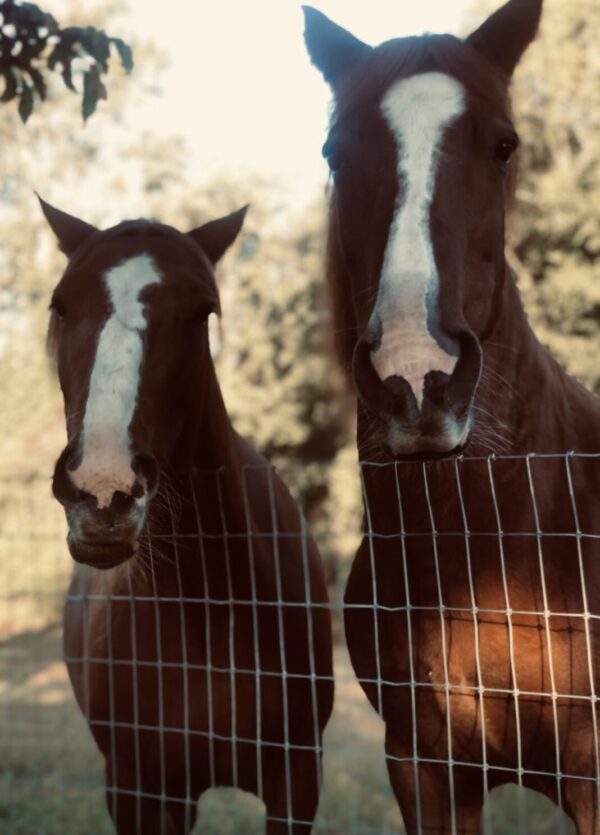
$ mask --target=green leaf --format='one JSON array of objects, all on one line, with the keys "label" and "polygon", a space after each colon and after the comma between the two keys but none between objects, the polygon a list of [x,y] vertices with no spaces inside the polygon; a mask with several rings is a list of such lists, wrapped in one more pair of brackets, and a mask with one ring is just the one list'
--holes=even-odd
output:
[{"label": "green leaf", "polygon": [[41,72],[34,67],[30,66],[27,71],[30,76],[34,86],[41,100],[44,101],[46,97],[46,84]]},{"label": "green leaf", "polygon": [[54,70],[57,64],[64,59],[61,56],[62,44],[58,43],[51,52],[47,60],[47,65],[49,70]]},{"label": "green leaf", "polygon": [[19,115],[25,124],[33,111],[34,98],[33,91],[33,87],[24,82],[23,84],[18,110]]},{"label": "green leaf", "polygon": [[59,63],[62,64],[62,77],[65,84],[71,91],[76,92],[72,79],[71,63],[74,57],[72,50],[72,43],[61,40],[53,49],[48,58],[47,65],[50,70],[54,70]]},{"label": "green leaf", "polygon": [[121,60],[122,65],[126,72],[131,72],[134,66],[132,48],[119,38],[112,38],[111,41],[115,46]]},{"label": "green leaf", "polygon": [[87,28],[76,30],[79,32],[78,39],[85,51],[92,57],[93,57],[103,72],[108,72],[108,62],[110,55],[109,40],[105,33],[93,27],[85,27]]},{"label": "green leaf", "polygon": [[75,87],[73,83],[72,77],[71,60],[66,60],[63,64],[62,77],[64,82],[68,89],[74,92],[77,92]]},{"label": "green leaf", "polygon": [[100,73],[98,67],[94,65],[84,76],[84,81],[82,107],[82,115],[85,122],[95,112],[99,99],[107,99],[107,91],[100,77]]},{"label": "green leaf", "polygon": [[6,68],[1,71],[5,81],[5,88],[3,93],[0,97],[0,102],[6,102],[10,101],[16,97],[18,90],[16,77],[13,71],[9,68]]}]

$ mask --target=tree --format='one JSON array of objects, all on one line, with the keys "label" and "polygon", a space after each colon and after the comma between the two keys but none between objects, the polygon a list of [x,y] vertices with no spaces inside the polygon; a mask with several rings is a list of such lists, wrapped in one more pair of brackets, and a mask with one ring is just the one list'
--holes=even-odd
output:
[{"label": "tree", "polygon": [[63,81],[67,88],[76,92],[73,79],[74,71],[82,73],[82,114],[84,121],[95,112],[99,100],[108,97],[102,76],[108,72],[111,46],[115,48],[126,71],[130,72],[133,67],[132,50],[122,39],[109,37],[103,31],[93,27],[72,26],[61,29],[53,16],[31,3],[17,3],[13,0],[4,0],[0,5],[0,74],[6,83],[0,101],[4,103],[19,99],[18,112],[23,122],[27,121],[33,110],[36,95],[43,102],[47,97],[47,83],[45,74],[61,65]]}]

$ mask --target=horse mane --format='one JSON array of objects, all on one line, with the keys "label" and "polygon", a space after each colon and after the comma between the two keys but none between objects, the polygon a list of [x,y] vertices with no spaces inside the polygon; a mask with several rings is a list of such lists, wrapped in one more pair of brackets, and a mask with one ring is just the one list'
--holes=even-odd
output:
[{"label": "horse mane", "polygon": [[[362,110],[380,99],[394,81],[424,72],[441,72],[456,78],[470,94],[511,121],[512,115],[508,90],[508,78],[470,44],[452,35],[427,34],[389,40],[375,48],[367,61],[360,65],[337,87],[330,129],[343,132],[344,124]],[[342,368],[349,378],[351,372],[352,356],[358,333],[351,294],[347,291],[350,284],[349,268],[339,233],[336,192],[334,186],[331,191],[326,273],[333,314],[335,352]],[[509,212],[514,203],[518,158],[518,154],[506,178],[505,193],[506,207]]]}]

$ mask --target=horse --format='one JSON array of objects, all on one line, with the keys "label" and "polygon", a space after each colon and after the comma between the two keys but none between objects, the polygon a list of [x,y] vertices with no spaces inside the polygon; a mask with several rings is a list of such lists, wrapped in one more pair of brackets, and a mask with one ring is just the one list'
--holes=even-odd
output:
[{"label": "horse", "polygon": [[599,691],[600,546],[598,512],[600,429],[600,401],[564,372],[537,339],[529,325],[505,251],[505,217],[513,197],[518,138],[511,115],[508,87],[515,67],[538,30],[542,0],[510,0],[465,39],[435,34],[394,39],[372,48],[313,8],[305,8],[305,40],[310,57],[334,93],[331,120],[323,152],[332,174],[326,270],[337,353],[357,396],[357,439],[364,504],[363,537],[351,569],[344,596],[345,633],[354,670],[369,701],[385,721],[386,768],[408,833],[477,833],[492,826],[482,807],[488,791],[510,782],[543,793],[573,819],[579,835],[598,835],[600,828],[600,758],[596,702]]},{"label": "horse", "polygon": [[292,496],[266,460],[235,431],[226,410],[209,349],[208,317],[220,311],[214,267],[239,233],[247,207],[184,234],[167,225],[147,220],[126,221],[103,231],[42,201],[42,210],[69,263],[52,296],[48,340],[64,397],[68,441],[56,463],[52,484],[54,496],[63,505],[68,525],[67,545],[75,563],[64,611],[64,654],[74,693],[104,760],[107,807],[118,835],[184,835],[193,829],[198,798],[211,786],[231,786],[256,794],[265,802],[267,835],[311,833],[319,797],[323,731],[332,710],[333,690],[331,622],[321,558]]}]

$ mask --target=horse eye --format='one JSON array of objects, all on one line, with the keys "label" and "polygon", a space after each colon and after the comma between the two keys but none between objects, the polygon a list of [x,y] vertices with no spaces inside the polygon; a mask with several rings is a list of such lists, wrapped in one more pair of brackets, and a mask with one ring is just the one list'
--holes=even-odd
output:
[{"label": "horse eye", "polygon": [[512,137],[507,137],[501,140],[496,147],[495,154],[496,159],[504,165],[508,164],[512,156],[518,145],[518,140],[516,136],[510,136]]},{"label": "horse eye", "polygon": [[336,173],[341,169],[343,162],[343,156],[338,146],[337,148],[332,141],[327,141],[322,148],[322,155],[326,160],[332,174]]}]

